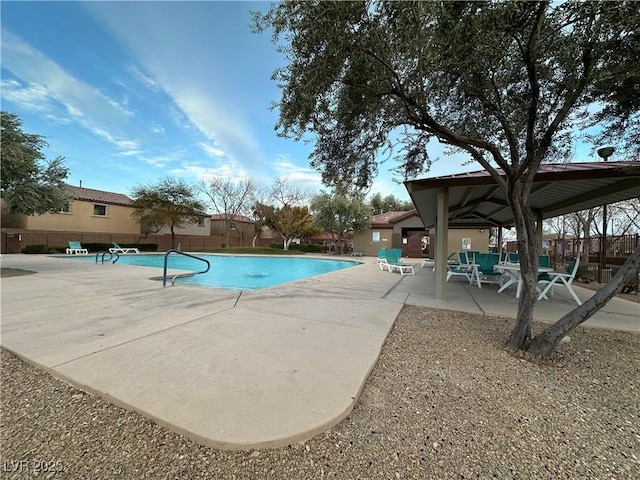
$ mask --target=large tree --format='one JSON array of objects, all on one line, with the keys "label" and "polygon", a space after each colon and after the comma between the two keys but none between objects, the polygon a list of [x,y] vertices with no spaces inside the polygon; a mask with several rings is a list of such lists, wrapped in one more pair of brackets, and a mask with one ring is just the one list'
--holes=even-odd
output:
[{"label": "large tree", "polygon": [[337,189],[331,193],[324,192],[317,195],[313,198],[310,207],[313,214],[313,222],[316,227],[324,232],[337,234],[338,238],[337,252],[342,253],[344,240],[352,237],[354,233],[360,232],[369,228],[372,212],[370,207],[366,205],[361,194],[351,195],[340,189]]},{"label": "large tree", "polygon": [[[236,228],[242,223],[246,225],[246,222],[237,222],[242,217],[248,217],[252,210],[255,200],[256,185],[255,180],[249,177],[237,179],[232,179],[220,177],[215,177],[208,180],[201,181],[196,189],[205,195],[214,212],[221,216],[223,220],[222,225],[222,233],[226,239],[226,244],[230,245],[229,237],[232,228]],[[241,247],[245,231],[241,229]]]},{"label": "large tree", "polygon": [[383,197],[381,193],[377,193],[371,197],[370,204],[373,210],[373,214],[375,215],[392,211],[411,211],[414,207],[411,201],[404,201],[397,199],[394,195],[390,194]]},{"label": "large tree", "polygon": [[16,114],[3,111],[0,114],[0,136],[1,194],[12,212],[29,215],[46,213],[58,210],[63,207],[70,199],[70,191],[64,182],[68,175],[69,171],[64,165],[62,156],[46,162],[42,149],[48,145],[41,135],[26,133],[22,131],[22,122]]},{"label": "large tree", "polygon": [[260,223],[265,225],[281,236],[284,250],[289,250],[291,242],[294,238],[303,238],[316,232],[310,212],[307,206],[285,205],[281,207],[277,207],[261,204],[255,205],[256,216],[260,218]]},{"label": "large tree", "polygon": [[[514,216],[524,284],[516,321],[507,345],[517,349],[527,348],[532,336],[533,311],[536,300],[538,246],[535,221],[530,202],[533,179],[541,163],[563,157],[570,151],[575,126],[596,120],[617,128],[623,123],[637,130],[640,91],[625,79],[639,79],[640,10],[634,1],[593,2],[407,2],[385,1],[333,2],[291,1],[274,4],[266,14],[254,14],[256,32],[271,28],[275,40],[288,63],[273,74],[282,91],[278,128],[281,134],[298,140],[311,133],[317,139],[310,161],[321,170],[326,184],[366,188],[375,176],[380,151],[395,151],[407,178],[429,169],[428,145],[433,140],[464,153],[488,171],[505,191]],[[620,278],[612,280],[605,295],[613,296]],[[536,355],[548,351],[537,342],[531,347]],[[578,323],[588,318],[581,309],[575,309]],[[569,323],[565,320],[555,327],[558,333]],[[543,337],[547,341],[557,341],[556,334]],[[625,268],[634,269],[633,260]]]},{"label": "large tree", "polygon": [[184,180],[167,177],[153,184],[135,187],[132,192],[134,211],[132,215],[139,220],[144,234],[156,233],[166,226],[170,229],[171,237],[171,246],[175,249],[175,229],[198,221],[206,216],[203,203],[196,197],[191,187]]}]

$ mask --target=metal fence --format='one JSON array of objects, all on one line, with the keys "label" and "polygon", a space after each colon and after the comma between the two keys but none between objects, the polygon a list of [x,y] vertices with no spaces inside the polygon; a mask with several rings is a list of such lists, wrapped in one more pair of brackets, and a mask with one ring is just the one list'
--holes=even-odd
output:
[{"label": "metal fence", "polygon": [[[101,243],[110,245],[112,241],[124,245],[157,244],[157,251],[165,251],[179,245],[182,250],[195,251],[203,249],[241,246],[240,238],[230,237],[228,246],[226,237],[215,236],[175,235],[175,245],[171,245],[171,235],[148,235],[146,238],[140,235],[123,234],[73,232],[34,231],[14,229],[3,229],[1,233],[1,254],[21,253],[25,247],[33,245],[43,245],[48,248],[68,248],[68,241],[78,241],[83,244]],[[257,246],[267,246],[274,240],[270,238],[260,238],[256,242]],[[252,238],[244,239],[243,246],[251,245]]]},{"label": "metal fence", "polygon": [[[604,284],[610,279],[616,268],[624,264],[629,257],[640,244],[640,234],[612,236],[605,237],[599,236],[579,239],[569,238],[544,239],[544,251],[550,255],[552,266],[557,269],[561,269],[567,266],[575,256],[579,256],[582,265],[587,264],[584,268],[592,279]],[[517,242],[508,242],[507,249],[515,252],[517,248]]]}]

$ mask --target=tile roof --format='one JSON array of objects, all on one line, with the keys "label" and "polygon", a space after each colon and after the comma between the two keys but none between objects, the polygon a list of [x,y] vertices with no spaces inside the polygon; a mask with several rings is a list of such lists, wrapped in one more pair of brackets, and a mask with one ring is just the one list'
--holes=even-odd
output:
[{"label": "tile roof", "polygon": [[81,200],[109,204],[130,206],[133,204],[133,200],[129,197],[123,194],[73,186],[68,185],[68,187],[71,191],[72,197],[76,200]]},{"label": "tile roof", "polygon": [[[255,222],[253,220],[245,216],[240,215],[236,215],[233,219],[233,221],[238,222],[251,223]],[[220,220],[224,220],[228,219],[228,216],[224,214],[212,214],[210,217],[212,221]]]}]

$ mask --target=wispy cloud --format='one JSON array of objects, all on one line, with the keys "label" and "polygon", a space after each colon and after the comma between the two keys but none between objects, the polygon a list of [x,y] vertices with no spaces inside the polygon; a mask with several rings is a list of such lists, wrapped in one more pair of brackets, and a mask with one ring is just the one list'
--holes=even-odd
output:
[{"label": "wispy cloud", "polygon": [[306,188],[313,190],[319,190],[323,188],[321,180],[321,175],[314,169],[307,167],[303,167],[297,164],[287,155],[279,155],[274,162],[275,167],[275,171],[278,177],[285,178],[295,184],[304,186]]},{"label": "wispy cloud", "polygon": [[225,152],[219,148],[213,145],[203,142],[200,142],[199,145],[203,151],[205,151],[209,156],[214,158],[221,157],[225,156]]},{"label": "wispy cloud", "polygon": [[28,110],[53,116],[66,116],[99,137],[120,148],[132,149],[137,143],[128,137],[122,128],[127,126],[135,113],[97,89],[77,79],[68,73],[55,62],[4,28],[2,28],[2,66],[12,73],[17,79],[3,81],[2,95],[5,100],[16,103]]},{"label": "wispy cloud", "polygon": [[222,2],[210,2],[208,8],[203,10],[201,2],[181,2],[179,6],[173,2],[85,2],[82,6],[119,41],[134,58],[139,67],[135,72],[136,78],[150,88],[160,88],[180,111],[180,115],[173,115],[175,123],[193,136],[200,136],[206,145],[214,145],[215,149],[205,148],[205,152],[214,159],[223,155],[244,169],[266,173],[270,167],[249,118],[244,118],[243,100],[231,95],[228,67],[220,61],[218,51],[210,46],[220,40],[212,36],[210,23],[203,11],[212,16],[221,14]]}]

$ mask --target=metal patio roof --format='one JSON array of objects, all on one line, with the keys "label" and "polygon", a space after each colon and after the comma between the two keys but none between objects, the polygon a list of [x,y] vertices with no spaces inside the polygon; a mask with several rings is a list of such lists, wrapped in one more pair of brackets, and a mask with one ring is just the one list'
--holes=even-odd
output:
[{"label": "metal patio roof", "polygon": [[[594,162],[590,163],[542,164],[535,177],[531,195],[531,205],[535,215],[542,219],[546,219],[573,212],[640,197],[640,162]],[[412,200],[422,219],[425,227],[436,226],[438,190],[446,188],[448,192],[449,227],[477,228],[491,226],[513,227],[513,217],[506,198],[505,192],[486,170],[466,173],[414,180],[404,182]]]}]

